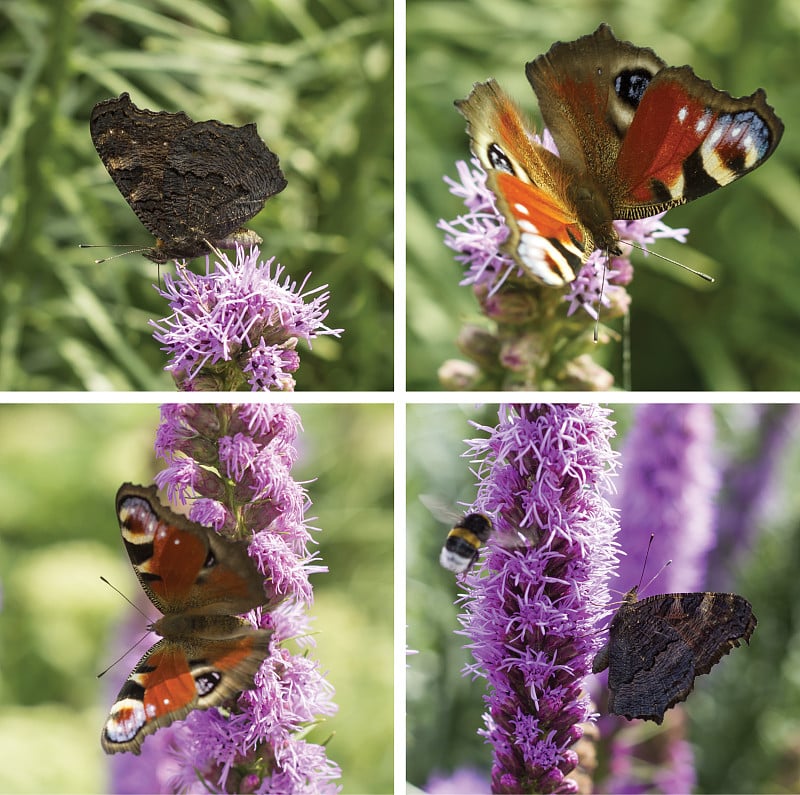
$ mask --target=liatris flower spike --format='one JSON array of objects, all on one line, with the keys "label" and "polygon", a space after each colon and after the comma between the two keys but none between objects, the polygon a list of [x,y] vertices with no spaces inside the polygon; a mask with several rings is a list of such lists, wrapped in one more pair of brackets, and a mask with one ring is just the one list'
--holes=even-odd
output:
[{"label": "liatris flower spike", "polygon": [[328,314],[327,303],[330,296],[325,286],[306,290],[310,274],[299,284],[283,274],[283,268],[272,259],[259,262],[260,250],[254,246],[248,253],[237,245],[235,264],[223,253],[217,252],[213,268],[208,259],[205,275],[198,275],[181,266],[175,276],[166,273],[160,294],[170,302],[172,315],[158,321],[151,321],[155,338],[170,357],[166,369],[171,372],[180,390],[193,391],[228,391],[248,388],[252,391],[293,391],[295,382],[292,374],[299,368],[300,360],[296,347],[300,338],[309,343],[321,335],[339,336],[343,329],[329,329],[323,322]]},{"label": "liatris flower spike", "polygon": [[660,566],[670,558],[673,562],[659,577],[659,591],[671,592],[705,590],[707,557],[715,544],[716,524],[715,504],[720,478],[714,455],[715,429],[714,409],[708,404],[643,404],[636,407],[633,423],[625,439],[621,453],[623,464],[615,506],[620,510],[621,531],[619,541],[626,554],[620,563],[619,578],[625,589],[640,580],[645,556],[650,546],[649,558]]},{"label": "liatris flower spike", "polygon": [[[313,644],[306,610],[314,598],[309,575],[327,571],[308,548],[312,540],[304,516],[310,504],[306,490],[290,476],[301,419],[292,408],[281,405],[164,405],[154,448],[167,466],[155,479],[171,500],[191,501],[190,519],[225,535],[250,539],[248,554],[265,581],[264,606],[251,610],[247,618],[257,628],[271,631],[270,653],[254,675],[254,687],[242,693],[225,713],[214,709],[190,712],[186,720],[161,729],[142,746],[141,758],[119,753],[112,759],[114,790],[125,792],[129,775],[141,775],[142,766],[152,772],[147,783],[154,792],[297,792],[336,793],[339,767],[327,758],[326,748],[305,739],[309,729],[336,711],[331,687],[307,652]],[[281,645],[291,638],[306,651],[295,654]]]},{"label": "liatris flower spike", "polygon": [[467,455],[477,467],[478,495],[470,509],[494,517],[495,533],[484,556],[466,577],[460,620],[474,660],[464,672],[487,680],[484,736],[493,749],[492,793],[576,793],[579,779],[591,766],[586,746],[578,744],[594,711],[582,685],[601,642],[596,626],[608,616],[608,581],[616,559],[617,520],[607,498],[617,464],[609,442],[615,431],[608,410],[595,405],[502,405],[495,428],[479,428],[485,435],[470,441]]},{"label": "liatris flower spike", "polygon": [[[707,556],[714,543],[715,519],[714,503],[720,479],[715,462],[715,421],[713,408],[705,404],[646,404],[637,407],[620,455],[623,463],[616,502],[620,512],[621,528],[618,541],[626,553],[619,568],[619,580],[626,589],[641,580],[646,554],[661,567],[669,558],[673,563],[657,575],[658,592],[705,591]],[[651,728],[638,731],[627,720],[609,714],[600,720],[601,744],[610,760],[601,768],[608,772],[604,780],[594,782],[599,789],[610,792],[691,792],[697,784],[692,749],[687,739],[685,715],[672,709],[664,715],[664,726],[656,736]],[[598,702],[605,708],[607,692],[604,673],[598,685]]]}]

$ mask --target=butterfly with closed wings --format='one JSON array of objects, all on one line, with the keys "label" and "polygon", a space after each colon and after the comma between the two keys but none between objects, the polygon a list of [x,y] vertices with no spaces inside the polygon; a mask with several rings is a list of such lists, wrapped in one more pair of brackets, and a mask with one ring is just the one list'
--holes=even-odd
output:
[{"label": "butterfly with closed wings", "polygon": [[707,592],[663,594],[637,600],[638,585],[627,593],[611,622],[608,642],[595,656],[591,668],[596,674],[608,668],[609,712],[631,719],[639,718],[661,723],[666,710],[686,699],[693,688],[696,677],[707,673],[726,654],[743,641],[749,643],[757,621],[749,602],[738,594]]},{"label": "butterfly with closed wings", "polygon": [[135,106],[127,92],[117,97],[98,102],[91,112],[90,127],[91,138],[102,161],[120,192],[144,225],[157,238],[155,247],[140,250],[146,258],[160,264],[175,259],[192,259],[215,249],[262,243],[260,236],[242,225],[261,211],[267,199],[283,190],[287,184],[276,156],[259,137],[255,123],[238,127],[213,120],[195,122],[184,112],[153,111]]}]

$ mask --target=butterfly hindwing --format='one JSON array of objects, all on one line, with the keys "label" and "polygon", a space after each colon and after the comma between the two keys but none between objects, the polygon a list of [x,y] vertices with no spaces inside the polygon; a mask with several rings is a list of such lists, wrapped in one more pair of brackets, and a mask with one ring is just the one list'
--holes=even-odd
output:
[{"label": "butterfly hindwing", "polygon": [[[260,211],[268,199],[286,185],[275,154],[270,151],[259,137],[254,123],[238,127],[212,120],[197,123],[180,134],[170,147],[163,184],[164,215],[171,219],[191,219],[191,224],[182,225],[180,236],[215,241],[223,240]],[[225,171],[219,180],[219,163],[225,163]],[[213,181],[214,188],[211,192],[208,187]]]},{"label": "butterfly hindwing", "polygon": [[766,101],[764,92],[760,89],[750,96],[735,98],[697,77],[689,67],[667,67],[654,77],[641,100],[616,163],[618,182],[625,190],[615,197],[616,214],[623,219],[632,219],[698,198],[745,175],[760,165],[773,153],[782,136],[783,124]]},{"label": "butterfly hindwing", "polygon": [[573,280],[584,256],[587,243],[575,212],[564,197],[564,182],[560,176],[561,165],[558,157],[531,138],[520,111],[493,79],[483,83],[476,83],[468,98],[455,103],[468,122],[467,130],[472,140],[472,148],[487,174],[487,184],[496,196],[498,208],[507,220],[509,235],[501,247],[539,281],[552,286],[561,286]]},{"label": "butterfly hindwing", "polygon": [[119,692],[102,732],[101,743],[107,753],[129,751],[138,754],[146,736],[185,717],[194,709],[204,709],[220,705],[240,692],[252,688],[254,675],[269,652],[270,631],[242,628],[242,633],[231,638],[175,641],[164,639],[157,642],[139,661]]}]

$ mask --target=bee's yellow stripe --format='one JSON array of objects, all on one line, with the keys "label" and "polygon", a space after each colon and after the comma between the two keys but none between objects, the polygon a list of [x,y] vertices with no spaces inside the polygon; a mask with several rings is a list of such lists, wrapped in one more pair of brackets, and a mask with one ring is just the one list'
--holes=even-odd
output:
[{"label": "bee's yellow stripe", "polygon": [[462,527],[455,527],[449,532],[448,537],[459,537],[465,540],[465,541],[476,549],[481,548],[481,541],[474,533]]}]

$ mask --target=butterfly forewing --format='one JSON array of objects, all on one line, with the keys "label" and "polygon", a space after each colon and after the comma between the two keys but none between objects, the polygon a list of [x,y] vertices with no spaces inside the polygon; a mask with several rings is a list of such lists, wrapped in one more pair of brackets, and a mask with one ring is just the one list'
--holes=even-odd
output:
[{"label": "butterfly forewing", "polygon": [[638,107],[638,103],[651,78],[666,65],[651,49],[638,47],[629,42],[617,40],[607,25],[600,25],[593,34],[584,36],[572,42],[557,42],[544,54],[526,65],[526,74],[537,97],[544,124],[553,136],[565,166],[576,174],[588,174],[605,185],[613,181],[613,166]]},{"label": "butterfly forewing", "polygon": [[162,200],[162,188],[168,153],[173,141],[195,123],[184,113],[155,112],[135,106],[126,92],[117,97],[102,101],[94,106],[90,119],[90,134],[99,156],[117,187],[147,230],[158,237],[167,237],[170,233],[170,225],[183,223],[178,219],[171,219],[168,214],[157,212]]},{"label": "butterfly forewing", "polygon": [[204,613],[232,614],[245,612],[264,603],[263,578],[248,555],[246,541],[223,538],[212,530],[189,520],[159,502],[155,486],[145,487],[124,484],[119,489],[116,500],[118,516],[124,543],[134,569],[146,593],[162,613],[179,613],[200,607]]}]

